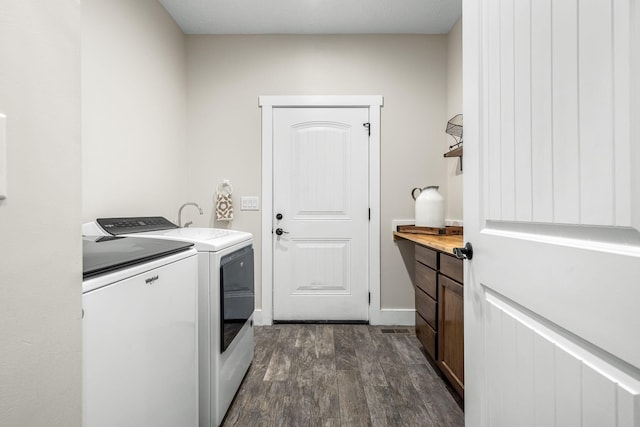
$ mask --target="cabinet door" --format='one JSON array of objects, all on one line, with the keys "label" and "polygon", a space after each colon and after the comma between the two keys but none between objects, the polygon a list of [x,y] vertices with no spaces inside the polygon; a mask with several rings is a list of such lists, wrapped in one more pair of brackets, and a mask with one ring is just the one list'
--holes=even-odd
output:
[{"label": "cabinet door", "polygon": [[438,305],[439,311],[438,334],[439,338],[438,347],[438,363],[443,372],[451,382],[458,393],[462,396],[464,388],[464,322],[463,299],[463,286],[460,284],[440,274],[438,278],[439,292],[439,296]]}]

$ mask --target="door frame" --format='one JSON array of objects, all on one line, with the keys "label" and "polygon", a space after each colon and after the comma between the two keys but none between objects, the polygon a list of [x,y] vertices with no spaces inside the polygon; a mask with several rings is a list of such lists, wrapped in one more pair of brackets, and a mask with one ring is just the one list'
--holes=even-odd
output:
[{"label": "door frame", "polygon": [[369,108],[370,131],[369,146],[369,201],[370,207],[368,273],[368,288],[371,296],[369,307],[369,323],[380,324],[380,109],[383,104],[383,96],[259,96],[259,106],[262,110],[262,224],[261,228],[262,294],[261,308],[254,313],[254,322],[259,325],[271,325],[273,321],[273,246],[272,242],[273,192],[273,109],[291,107],[330,107],[345,108],[352,107]]}]

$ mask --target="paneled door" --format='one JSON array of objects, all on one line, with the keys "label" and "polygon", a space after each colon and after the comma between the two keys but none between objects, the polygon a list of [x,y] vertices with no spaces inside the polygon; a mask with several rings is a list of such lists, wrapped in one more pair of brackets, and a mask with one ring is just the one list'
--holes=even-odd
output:
[{"label": "paneled door", "polygon": [[465,239],[473,243],[474,257],[465,263],[465,409],[467,426],[542,426],[546,427],[597,426],[640,426],[640,134],[638,36],[640,3],[634,0],[463,0],[464,28]]},{"label": "paneled door", "polygon": [[306,320],[368,320],[368,190],[369,140],[367,124],[369,116],[369,108],[275,108],[273,114],[273,318],[277,321]]}]

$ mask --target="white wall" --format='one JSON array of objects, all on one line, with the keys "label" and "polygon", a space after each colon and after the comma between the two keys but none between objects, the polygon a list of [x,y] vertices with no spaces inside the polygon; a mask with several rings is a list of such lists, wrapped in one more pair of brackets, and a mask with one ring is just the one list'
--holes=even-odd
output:
[{"label": "white wall", "polygon": [[81,426],[81,240],[80,235],[81,201],[80,108],[80,6],[76,0],[35,2],[20,0],[3,0],[0,4],[0,112],[7,115],[8,198],[0,203],[0,426]]},{"label": "white wall", "polygon": [[[195,219],[195,224],[203,226],[225,226],[213,221],[212,213],[215,188],[222,179],[229,179],[234,187],[236,205],[242,195],[261,195],[261,122],[258,95],[383,95],[382,122],[382,195],[381,299],[383,308],[414,309],[414,293],[409,274],[391,234],[391,220],[398,218],[412,218],[414,213],[410,190],[416,186],[439,185],[446,191],[446,164],[442,157],[444,152],[447,97],[447,36],[405,35],[361,35],[353,36],[187,36],[188,90],[188,196],[206,208],[206,216]],[[254,233],[256,250],[260,248],[260,212],[238,211],[230,228],[247,230]],[[256,304],[260,305],[261,295],[258,288]],[[257,279],[261,275],[258,262]]]},{"label": "white wall", "polygon": [[[447,41],[447,120],[462,112],[462,19],[461,17],[448,34]],[[456,222],[463,220],[463,178],[460,158],[446,158],[447,192],[445,196],[446,210],[446,218],[451,221]],[[449,146],[456,142],[451,136],[447,135],[443,152],[448,151]]]},{"label": "white wall", "polygon": [[82,0],[82,68],[83,222],[103,216],[126,216],[159,215],[175,220],[179,206],[185,201],[183,196],[186,184],[186,60],[183,34],[162,6],[155,0]]}]

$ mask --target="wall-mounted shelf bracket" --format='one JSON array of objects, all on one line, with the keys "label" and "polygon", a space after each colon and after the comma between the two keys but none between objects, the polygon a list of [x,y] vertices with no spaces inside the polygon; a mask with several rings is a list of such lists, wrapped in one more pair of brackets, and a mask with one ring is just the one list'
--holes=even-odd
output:
[{"label": "wall-mounted shelf bracket", "polygon": [[463,148],[464,147],[460,146],[444,154],[445,159],[446,158],[455,157],[460,157],[460,169],[462,172],[463,168],[463,164],[462,162],[463,154]]}]

